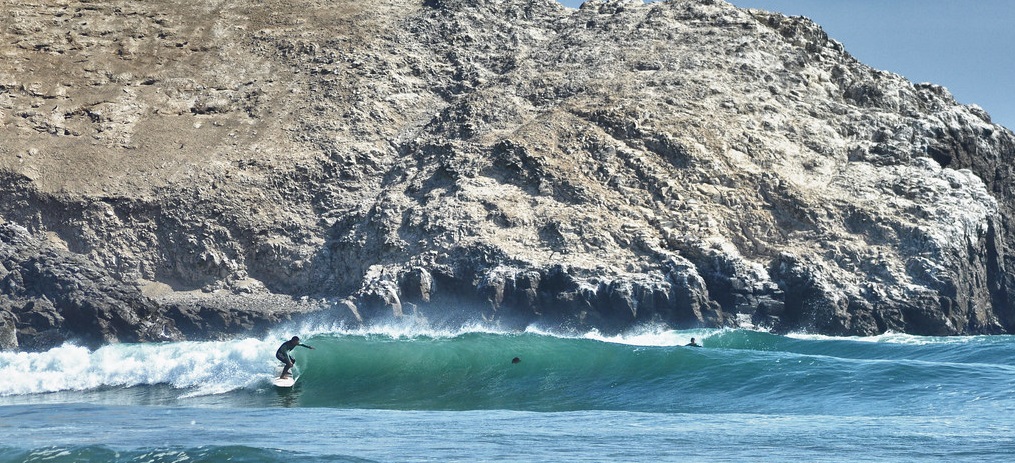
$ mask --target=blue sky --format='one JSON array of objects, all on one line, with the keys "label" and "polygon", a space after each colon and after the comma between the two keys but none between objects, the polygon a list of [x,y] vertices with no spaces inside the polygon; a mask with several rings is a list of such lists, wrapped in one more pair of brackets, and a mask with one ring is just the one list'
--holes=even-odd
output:
[{"label": "blue sky", "polygon": [[[930,82],[947,87],[961,104],[978,104],[990,113],[994,122],[1015,130],[1015,7],[1014,0],[726,0],[735,5],[809,17],[820,25],[834,39],[842,43],[853,56],[870,66],[900,74],[914,82]],[[562,4],[571,7],[581,6],[582,0],[560,0]]]}]

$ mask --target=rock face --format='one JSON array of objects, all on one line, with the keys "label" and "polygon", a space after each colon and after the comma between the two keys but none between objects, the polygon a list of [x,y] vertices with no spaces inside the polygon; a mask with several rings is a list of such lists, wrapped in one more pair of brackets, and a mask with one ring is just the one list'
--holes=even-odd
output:
[{"label": "rock face", "polygon": [[420,317],[439,324],[481,319],[513,328],[535,323],[560,329],[617,331],[641,323],[718,327],[747,322],[776,329],[855,335],[895,331],[936,335],[1015,332],[1012,132],[994,124],[979,107],[958,105],[941,86],[914,83],[859,63],[811,21],[731,6],[720,0],[590,2],[573,11],[548,0],[294,1],[29,2],[4,0],[0,34],[0,347],[33,349],[72,339],[93,343],[212,337],[260,330],[284,320],[311,316],[338,323],[364,323],[394,317]]}]

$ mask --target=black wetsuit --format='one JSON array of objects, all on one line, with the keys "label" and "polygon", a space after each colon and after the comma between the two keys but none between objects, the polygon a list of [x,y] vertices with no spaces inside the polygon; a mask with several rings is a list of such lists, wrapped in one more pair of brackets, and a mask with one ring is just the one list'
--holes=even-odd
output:
[{"label": "black wetsuit", "polygon": [[295,363],[295,359],[289,355],[290,351],[299,346],[310,348],[309,346],[302,344],[297,341],[290,340],[283,343],[278,349],[276,353],[276,358],[286,365],[291,367]]}]

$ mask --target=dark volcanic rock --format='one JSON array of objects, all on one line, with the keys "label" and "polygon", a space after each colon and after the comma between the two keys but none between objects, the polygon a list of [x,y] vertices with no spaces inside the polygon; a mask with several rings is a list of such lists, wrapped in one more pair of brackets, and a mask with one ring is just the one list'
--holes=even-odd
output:
[{"label": "dark volcanic rock", "polygon": [[0,262],[5,270],[0,285],[4,291],[7,309],[17,328],[17,346],[28,349],[46,346],[66,340],[73,340],[92,345],[113,341],[125,341],[134,342],[173,339],[177,333],[170,322],[160,315],[155,304],[141,295],[137,288],[110,277],[108,273],[81,256],[57,249],[53,245],[33,238],[23,228],[4,223],[0,228]]},{"label": "dark volcanic rock", "polygon": [[217,337],[263,329],[307,315],[346,324],[408,316],[445,324],[480,319],[512,328],[536,323],[562,329],[618,331],[643,322],[685,326],[722,326],[747,322],[779,330],[806,330],[832,334],[872,334],[889,330],[925,334],[1003,333],[1015,331],[1012,135],[977,107],[958,105],[940,85],[918,84],[859,63],[810,20],[736,8],[720,0],[588,2],[575,11],[548,0],[332,1],[165,2],[6,2],[0,29],[0,140],[0,347],[36,349],[71,339],[89,343]]},{"label": "dark volcanic rock", "polygon": [[109,342],[139,342],[177,340],[187,338],[204,339],[222,337],[229,333],[253,333],[262,332],[282,321],[291,320],[295,314],[308,312],[307,308],[284,310],[279,308],[295,305],[282,300],[269,307],[257,307],[271,301],[266,298],[255,299],[255,304],[233,297],[233,303],[222,303],[222,299],[198,298],[192,301],[178,294],[175,301],[164,300],[159,303],[144,295],[139,287],[119,280],[81,256],[62,249],[52,243],[37,240],[16,224],[0,224],[0,287],[5,295],[0,313],[0,348],[41,349],[69,341],[94,347]]}]

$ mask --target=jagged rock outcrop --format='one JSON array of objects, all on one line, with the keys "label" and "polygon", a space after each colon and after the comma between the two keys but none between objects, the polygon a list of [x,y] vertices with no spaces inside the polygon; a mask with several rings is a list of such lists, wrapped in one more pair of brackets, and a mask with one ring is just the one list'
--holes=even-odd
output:
[{"label": "jagged rock outcrop", "polygon": [[38,348],[73,337],[98,342],[193,338],[244,332],[303,315],[350,323],[413,316],[444,324],[479,318],[512,327],[538,323],[560,328],[616,330],[647,322],[687,326],[723,326],[747,321],[779,330],[808,330],[831,334],[869,334],[891,330],[925,334],[1003,333],[1015,331],[1012,168],[1015,136],[977,107],[958,105],[943,87],[913,82],[860,64],[810,20],[736,8],[720,0],[590,2],[573,11],[548,0],[300,1],[218,2],[198,0],[29,3],[9,0],[0,23],[0,215],[0,347]]},{"label": "jagged rock outcrop", "polygon": [[[81,256],[60,250],[51,244],[34,238],[20,227],[7,224],[0,227],[3,245],[0,249],[0,275],[5,296],[0,307],[0,317],[4,326],[20,326],[14,338],[3,341],[6,347],[32,347],[48,345],[78,336],[85,336],[82,341],[91,343],[116,340],[143,341],[169,339],[179,334],[158,315],[155,305],[141,296],[140,292],[119,281]],[[0,341],[11,336],[0,334]]]},{"label": "jagged rock outcrop", "polygon": [[209,296],[177,293],[157,301],[145,294],[137,282],[125,283],[109,271],[51,241],[38,239],[18,225],[3,223],[0,227],[0,285],[4,295],[0,300],[0,349],[39,349],[68,341],[94,346],[109,342],[138,342],[175,340],[187,338],[220,338],[231,332],[261,333],[275,325],[316,309],[284,298],[262,295],[255,297],[219,294],[209,301]]}]

